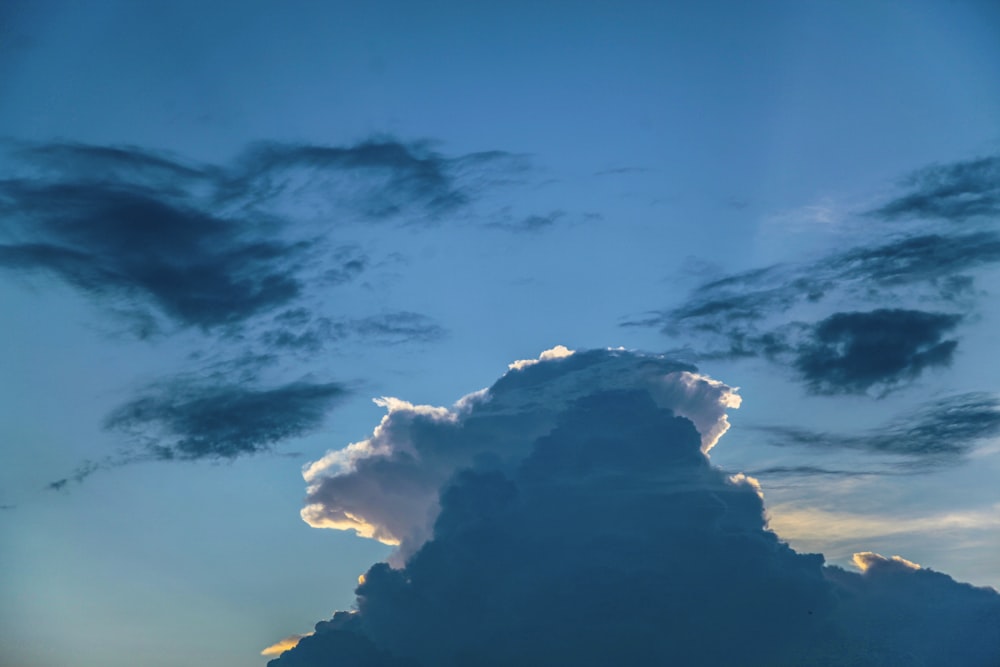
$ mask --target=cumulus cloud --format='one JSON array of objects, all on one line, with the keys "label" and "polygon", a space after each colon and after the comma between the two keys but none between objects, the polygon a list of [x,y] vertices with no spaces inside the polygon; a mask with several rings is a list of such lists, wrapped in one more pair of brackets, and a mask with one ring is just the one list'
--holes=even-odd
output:
[{"label": "cumulus cloud", "polygon": [[471,394],[449,408],[417,405],[389,397],[377,401],[389,411],[370,438],[332,452],[303,469],[309,492],[301,517],[312,526],[354,530],[360,535],[402,546],[402,553],[410,553],[427,539],[438,511],[438,496],[441,485],[458,470],[480,461],[492,461],[501,466],[515,465],[530,449],[534,440],[551,429],[563,406],[593,391],[639,386],[647,390],[661,408],[670,409],[691,420],[699,429],[699,443],[704,452],[711,448],[728,427],[725,409],[739,406],[739,398],[734,389],[696,373],[695,368],[659,357],[638,357],[622,350],[573,352],[561,345],[541,353],[540,360],[518,361],[489,389]]},{"label": "cumulus cloud", "polygon": [[311,632],[309,633],[291,635],[283,638],[277,642],[266,647],[261,651],[261,655],[267,657],[276,657],[296,646],[302,638],[315,634]]},{"label": "cumulus cloud", "polygon": [[[665,664],[827,665],[950,664],[945,656],[961,656],[960,664],[986,667],[1000,660],[1000,596],[994,590],[973,588],[899,558],[859,553],[860,574],[824,565],[822,556],[796,553],[768,528],[759,486],[749,475],[731,475],[711,465],[705,453],[711,433],[697,422],[709,423],[734,390],[697,375],[696,369],[658,357],[608,350],[578,352],[511,369],[489,388],[447,409],[383,400],[389,412],[371,438],[331,454],[306,469],[311,501],[321,502],[332,520],[354,518],[392,534],[418,515],[400,514],[435,486],[426,538],[395,569],[384,563],[372,566],[358,585],[356,609],[317,624],[316,633],[270,663],[275,667],[312,667],[331,664],[435,666]],[[396,492],[411,500],[391,506],[378,498]],[[343,481],[326,495],[320,486],[337,478]]]}]

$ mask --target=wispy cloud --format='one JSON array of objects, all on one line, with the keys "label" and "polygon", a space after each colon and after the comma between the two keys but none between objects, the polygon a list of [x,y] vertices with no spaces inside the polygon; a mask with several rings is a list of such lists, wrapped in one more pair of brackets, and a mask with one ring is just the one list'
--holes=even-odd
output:
[{"label": "wispy cloud", "polygon": [[881,427],[853,434],[835,433],[803,428],[780,426],[754,427],[768,435],[768,442],[782,446],[798,446],[819,449],[856,449],[879,453],[901,455],[925,462],[953,461],[970,453],[976,445],[989,438],[1000,436],[1000,398],[992,394],[981,392],[971,392],[935,400]]},{"label": "wispy cloud", "polygon": [[871,212],[874,216],[889,220],[904,218],[938,219],[956,222],[964,222],[973,218],[1000,216],[1000,156],[989,156],[976,159],[929,166],[913,172],[901,183],[904,193]]},{"label": "wispy cloud", "polygon": [[141,396],[115,409],[105,420],[107,429],[123,432],[156,459],[230,459],[267,450],[280,441],[307,433],[319,426],[332,405],[347,394],[347,390],[338,383],[313,383],[302,381],[269,388],[253,388],[242,385],[202,384],[185,380],[158,383]]},{"label": "wispy cloud", "polygon": [[449,156],[432,151],[425,142],[407,143],[385,137],[345,147],[267,143],[254,145],[229,164],[205,165],[134,147],[57,143],[22,146],[8,156],[18,175],[0,182],[0,269],[45,272],[92,297],[111,310],[130,310],[134,320],[146,323],[139,331],[148,336],[155,328],[155,315],[182,327],[221,330],[280,309],[300,306],[310,284],[340,284],[358,278],[369,266],[368,258],[352,246],[334,243],[336,223],[392,219],[407,222],[436,217],[471,203],[484,186],[524,167],[522,158],[498,151]]}]

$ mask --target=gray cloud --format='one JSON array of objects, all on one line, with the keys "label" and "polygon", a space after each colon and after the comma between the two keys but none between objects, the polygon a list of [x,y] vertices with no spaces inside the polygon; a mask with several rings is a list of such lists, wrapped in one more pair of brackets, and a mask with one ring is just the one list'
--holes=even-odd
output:
[{"label": "gray cloud", "polygon": [[125,433],[148,454],[159,460],[231,459],[268,450],[280,441],[303,435],[317,428],[331,407],[348,393],[342,385],[334,383],[319,384],[302,381],[269,388],[254,388],[241,384],[205,384],[184,380],[159,383],[139,397],[115,409],[105,420],[106,429]]},{"label": "gray cloud", "polygon": [[[356,612],[339,613],[270,664],[274,667],[311,667],[332,664],[453,666],[659,664],[713,665],[737,662],[747,665],[826,665],[947,664],[946,655],[961,655],[962,664],[988,666],[1000,660],[1000,638],[993,632],[1000,617],[1000,595],[990,589],[976,589],[903,560],[859,553],[860,574],[823,566],[823,557],[796,553],[767,528],[762,499],[753,480],[713,468],[703,453],[703,434],[685,414],[715,413],[721,394],[691,392],[684,401],[664,402],[680,386],[696,387],[662,359],[629,353],[593,352],[514,368],[485,394],[463,400],[456,412],[401,406],[379,425],[385,438],[411,443],[409,467],[435,467],[442,456],[458,464],[447,477],[424,476],[438,492],[436,517],[428,540],[397,569],[374,564],[357,589]],[[385,439],[370,443],[380,454],[349,448],[329,458],[330,466],[385,457]]]},{"label": "gray cloud", "polygon": [[950,221],[963,222],[976,217],[1000,216],[1000,156],[990,156],[982,158],[926,167],[911,174],[902,183],[905,193],[872,211],[873,215],[889,220],[904,218],[942,219]]},{"label": "gray cloud", "polygon": [[332,245],[333,222],[376,221],[391,218],[406,221],[434,218],[470,203],[481,189],[524,169],[523,158],[498,151],[448,156],[430,150],[426,143],[406,143],[385,137],[345,147],[270,143],[254,145],[228,165],[198,165],[168,155],[131,147],[57,143],[22,146],[10,154],[19,176],[0,181],[0,269],[45,272],[89,295],[114,312],[126,312],[143,336],[157,331],[157,315],[178,326],[223,332],[278,309],[301,307],[310,284],[337,285],[355,279],[369,267],[369,258],[354,247]]},{"label": "gray cloud", "polygon": [[981,392],[970,392],[937,400],[881,427],[856,434],[833,433],[785,426],[757,427],[769,436],[769,443],[784,446],[797,446],[825,449],[847,448],[887,454],[901,455],[937,464],[957,460],[972,451],[977,444],[986,439],[1000,435],[1000,400],[995,395]]},{"label": "gray cloud", "polygon": [[314,354],[323,350],[329,343],[354,338],[368,344],[383,345],[393,345],[413,343],[430,343],[439,341],[447,336],[447,331],[428,316],[408,311],[396,311],[355,319],[333,319],[325,317],[314,317],[306,310],[301,308],[283,312],[273,319],[274,328],[265,330],[260,336],[261,342],[269,349]]},{"label": "gray cloud", "polygon": [[[942,334],[960,323],[974,309],[974,278],[968,273],[1000,261],[1000,235],[989,231],[952,235],[931,234],[897,238],[879,245],[857,247],[828,254],[810,264],[778,264],[709,280],[693,290],[685,302],[672,309],[651,312],[622,322],[623,326],[654,327],[681,343],[696,346],[690,352],[700,359],[761,357],[791,369],[813,392],[831,394],[898,389],[930,367],[950,365],[958,341],[942,339]],[[813,321],[796,318],[796,314],[814,313],[829,303],[873,304],[937,303],[959,312],[941,313],[915,308],[901,308],[831,312]]]},{"label": "gray cloud", "polygon": [[956,340],[943,340],[944,333],[957,325],[962,317],[956,315],[899,309],[880,309],[868,312],[843,312],[834,314],[811,327],[806,341],[798,345],[795,351],[794,366],[812,392],[819,393],[862,393],[876,385],[887,389],[918,376],[928,367],[950,365],[956,345]]},{"label": "gray cloud", "polygon": [[180,324],[211,328],[235,323],[296,299],[304,288],[295,266],[302,258],[303,245],[255,236],[251,224],[213,216],[197,209],[166,201],[156,192],[129,186],[94,184],[29,184],[22,181],[1,184],[4,217],[18,220],[25,242],[0,245],[0,267],[45,270],[84,292],[113,303],[124,299],[148,305]]}]

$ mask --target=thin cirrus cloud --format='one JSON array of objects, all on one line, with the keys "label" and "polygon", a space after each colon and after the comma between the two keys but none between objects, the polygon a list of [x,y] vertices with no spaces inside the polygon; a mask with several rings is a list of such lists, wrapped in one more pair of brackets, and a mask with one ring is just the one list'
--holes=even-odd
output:
[{"label": "thin cirrus cloud", "polygon": [[1000,215],[1000,156],[995,155],[975,159],[925,167],[912,173],[901,182],[906,192],[873,211],[871,215],[888,220],[911,218],[920,219],[938,219],[956,222],[964,222],[974,218]]},{"label": "thin cirrus cloud", "polygon": [[[415,470],[429,469],[422,479],[434,490],[434,519],[423,542],[394,568],[384,563],[373,565],[359,582],[355,612],[338,612],[269,664],[275,667],[311,667],[330,664],[409,665],[484,665],[729,664],[735,655],[743,665],[944,664],[991,665],[1000,660],[1000,639],[993,630],[1000,617],[1000,593],[968,586],[900,557],[883,557],[863,549],[856,559],[860,573],[826,566],[821,555],[797,553],[768,528],[760,487],[746,475],[730,475],[710,464],[705,441],[717,442],[726,409],[738,406],[731,388],[666,359],[622,351],[593,351],[554,355],[512,368],[489,389],[468,396],[450,409],[395,403],[370,440],[331,453],[305,471],[352,478],[359,509],[378,507],[372,474],[360,474],[364,460],[403,461],[411,442],[406,475],[397,468],[397,481],[419,477]],[[381,504],[383,518],[400,512]],[[412,488],[400,482],[395,488],[408,495]]]},{"label": "thin cirrus cloud", "polygon": [[307,309],[300,308],[282,312],[273,318],[272,327],[263,330],[259,338],[267,349],[276,352],[296,352],[315,354],[326,348],[330,343],[344,340],[353,337],[374,345],[394,345],[406,343],[430,343],[439,341],[448,336],[447,330],[428,316],[410,311],[396,311],[353,319],[334,319],[323,316],[314,317]]},{"label": "thin cirrus cloud", "polygon": [[780,446],[795,446],[826,450],[853,449],[878,453],[904,456],[919,464],[931,461],[937,463],[955,461],[970,453],[982,441],[1000,435],[1000,400],[993,394],[982,392],[970,392],[942,398],[921,406],[881,427],[854,434],[834,433],[802,428],[783,426],[751,427],[767,434],[769,443]]}]

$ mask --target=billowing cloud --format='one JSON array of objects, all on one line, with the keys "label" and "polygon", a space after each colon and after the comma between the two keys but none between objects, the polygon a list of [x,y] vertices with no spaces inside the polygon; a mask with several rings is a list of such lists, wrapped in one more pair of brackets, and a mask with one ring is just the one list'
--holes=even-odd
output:
[{"label": "billowing cloud", "polygon": [[283,638],[277,642],[266,647],[261,651],[261,655],[267,657],[276,657],[296,646],[302,638],[313,635],[312,631],[309,633],[291,635]]},{"label": "billowing cloud", "polygon": [[[822,556],[796,553],[768,528],[759,486],[750,476],[728,474],[712,466],[705,454],[707,431],[696,426],[701,415],[715,415],[732,390],[707,379],[678,381],[696,370],[664,359],[622,351],[589,351],[511,369],[488,390],[471,395],[451,408],[435,408],[386,399],[387,414],[371,439],[332,454],[306,471],[312,499],[325,502],[316,481],[344,479],[340,519],[356,518],[380,530],[404,518],[386,504],[376,521],[368,508],[382,494],[411,495],[420,470],[427,470],[417,486],[437,486],[432,522],[423,544],[395,569],[384,563],[372,566],[358,585],[356,611],[339,613],[270,664],[276,667],[314,667],[331,664],[441,666],[663,664],[828,665],[947,664],[946,655],[962,656],[959,664],[985,667],[1000,661],[1000,594],[967,586],[902,559],[859,553],[860,574],[824,566]],[[675,390],[685,401],[669,398]]]},{"label": "billowing cloud", "polygon": [[1000,400],[993,394],[982,392],[970,392],[937,399],[881,427],[854,434],[834,433],[784,426],[756,427],[768,435],[770,443],[785,446],[789,445],[825,449],[843,448],[865,450],[876,453],[902,455],[912,459],[939,463],[957,459],[969,453],[976,445],[989,438],[1000,436]]},{"label": "billowing cloud", "polygon": [[657,357],[639,357],[622,350],[573,353],[562,345],[541,353],[540,362],[519,361],[489,389],[469,395],[450,408],[416,405],[397,399],[387,398],[377,401],[389,411],[370,438],[333,452],[306,467],[303,474],[309,486],[302,518],[315,527],[350,529],[389,544],[402,544],[402,553],[410,553],[428,538],[437,513],[440,487],[458,470],[483,460],[496,461],[498,465],[514,465],[529,452],[535,439],[550,431],[564,406],[592,391],[642,386],[661,408],[672,410],[693,422],[699,429],[699,446],[707,452],[728,428],[726,409],[739,406],[739,397],[731,387],[697,374],[693,367]]},{"label": "billowing cloud", "polygon": [[978,217],[991,217],[1000,216],[1000,156],[989,156],[981,158],[925,167],[909,175],[902,183],[905,192],[872,212],[876,216],[891,220],[902,218],[940,219],[961,222]]}]

